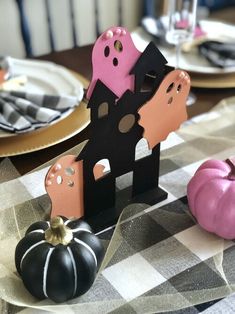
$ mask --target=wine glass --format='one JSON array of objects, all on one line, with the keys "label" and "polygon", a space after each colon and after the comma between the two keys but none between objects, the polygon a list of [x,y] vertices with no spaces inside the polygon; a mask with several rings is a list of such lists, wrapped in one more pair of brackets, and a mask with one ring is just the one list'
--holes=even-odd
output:
[{"label": "wine glass", "polygon": [[184,43],[193,40],[196,24],[196,20],[197,0],[167,0],[166,7],[168,13],[169,21],[168,28],[166,34],[166,41],[176,46],[176,68],[179,68],[180,57],[182,45]]},{"label": "wine glass", "polygon": [[[167,9],[169,20],[168,27],[166,33],[166,41],[176,46],[176,68],[180,68],[180,58],[182,46],[183,43],[193,40],[196,24],[197,0],[166,0],[165,7]],[[196,97],[191,91],[186,102],[187,105],[193,105],[196,101]]]}]

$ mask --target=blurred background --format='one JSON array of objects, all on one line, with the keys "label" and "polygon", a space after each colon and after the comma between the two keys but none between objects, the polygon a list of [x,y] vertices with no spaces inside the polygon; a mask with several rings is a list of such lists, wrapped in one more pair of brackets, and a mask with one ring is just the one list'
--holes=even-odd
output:
[{"label": "blurred background", "polygon": [[[58,51],[71,48],[77,46],[82,46],[93,43],[99,34],[109,27],[115,25],[121,25],[127,27],[131,32],[141,24],[142,17],[147,16],[152,16],[156,18],[166,14],[166,4],[169,0],[162,1],[156,0],[114,0],[110,1],[106,0],[0,0],[0,7],[1,16],[0,21],[0,55],[10,55],[14,57],[37,56],[46,54],[52,51]],[[210,18],[222,20],[228,23],[235,23],[235,0],[198,0],[198,17],[202,19]]]},{"label": "blurred background", "polygon": [[143,4],[141,0],[114,0],[110,1],[106,0],[11,0],[0,0],[0,10],[1,14],[0,23],[0,55],[7,54],[16,57],[21,57],[32,54],[36,56],[48,53],[52,50],[63,50],[77,46],[81,46],[93,43],[99,34],[112,25],[124,25],[131,31],[139,24],[142,13]]}]

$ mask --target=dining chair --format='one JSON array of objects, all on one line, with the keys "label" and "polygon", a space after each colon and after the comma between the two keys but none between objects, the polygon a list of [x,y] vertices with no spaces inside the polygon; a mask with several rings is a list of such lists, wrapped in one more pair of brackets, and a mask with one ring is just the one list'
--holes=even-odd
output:
[{"label": "dining chair", "polygon": [[114,0],[110,1],[106,0],[0,0],[0,7],[1,16],[0,21],[0,55],[10,55],[15,57],[35,56],[50,53],[48,52],[62,50],[93,43],[99,34],[111,26],[116,25],[125,26],[131,31],[138,25],[142,11],[142,0]]}]

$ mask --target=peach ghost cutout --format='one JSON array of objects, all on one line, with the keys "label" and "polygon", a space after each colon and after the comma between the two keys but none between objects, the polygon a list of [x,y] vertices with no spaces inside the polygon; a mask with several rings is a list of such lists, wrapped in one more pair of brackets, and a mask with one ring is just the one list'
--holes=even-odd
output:
[{"label": "peach ghost cutout", "polygon": [[178,129],[181,123],[187,119],[186,102],[190,88],[190,79],[188,74],[181,70],[174,70],[167,74],[153,97],[145,104],[140,108],[138,112],[140,116],[139,124],[144,128],[144,132],[143,136],[148,142],[149,148],[151,149],[157,145],[157,144],[166,139],[169,133]]},{"label": "peach ghost cutout", "polygon": [[83,183],[83,161],[75,161],[75,156],[71,155],[67,155],[60,158],[49,170],[46,176],[45,180],[45,184],[46,190],[51,200],[52,205],[51,216],[52,217],[59,215],[62,215],[69,218],[74,217],[79,218],[84,215]]},{"label": "peach ghost cutout", "polygon": [[125,28],[119,27],[112,27],[105,32],[97,39],[92,52],[92,59],[93,73],[91,82],[88,89],[86,97],[90,99],[93,90],[98,78],[99,79],[120,98],[127,89],[134,91],[134,76],[128,74],[133,67],[140,56],[141,52],[137,50],[133,42],[130,33]]}]

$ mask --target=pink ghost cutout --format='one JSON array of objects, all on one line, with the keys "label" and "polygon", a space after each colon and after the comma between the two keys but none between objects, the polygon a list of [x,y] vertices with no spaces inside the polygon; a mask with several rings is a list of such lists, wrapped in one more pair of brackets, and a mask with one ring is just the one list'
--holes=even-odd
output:
[{"label": "pink ghost cutout", "polygon": [[144,132],[143,136],[148,142],[149,148],[151,149],[157,145],[157,144],[166,139],[170,132],[178,129],[181,123],[187,119],[186,102],[190,89],[190,79],[188,74],[181,70],[174,70],[167,74],[153,97],[144,105],[140,108],[138,112],[140,116],[139,124],[144,128]]},{"label": "pink ghost cutout", "polygon": [[133,42],[130,33],[125,28],[119,27],[112,27],[105,32],[97,39],[92,52],[92,62],[93,72],[92,79],[87,92],[87,99],[90,99],[93,90],[98,78],[99,79],[120,98],[127,89],[134,91],[134,76],[128,74],[133,67],[140,56],[141,52],[137,50]]},{"label": "pink ghost cutout", "polygon": [[61,215],[69,218],[74,217],[79,218],[84,216],[84,210],[83,187],[83,161],[75,161],[75,156],[71,155],[67,155],[60,158],[49,170],[46,176],[45,181],[45,186],[52,203],[51,217]]}]

